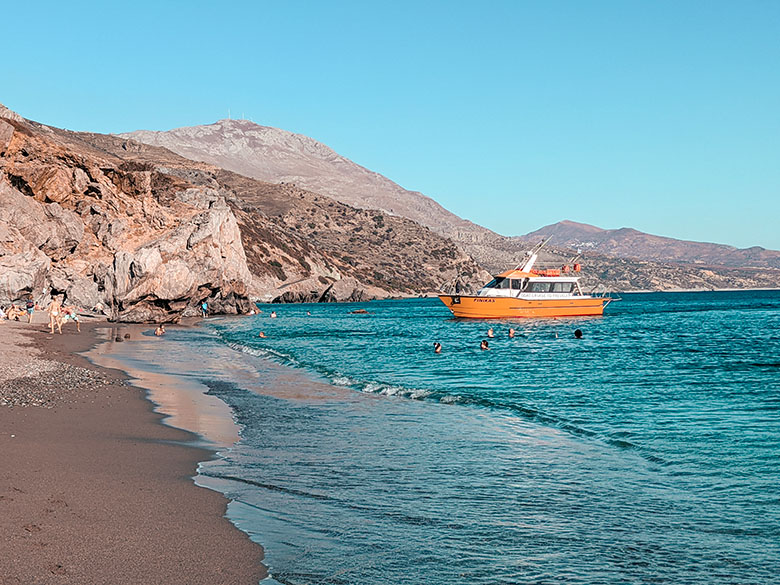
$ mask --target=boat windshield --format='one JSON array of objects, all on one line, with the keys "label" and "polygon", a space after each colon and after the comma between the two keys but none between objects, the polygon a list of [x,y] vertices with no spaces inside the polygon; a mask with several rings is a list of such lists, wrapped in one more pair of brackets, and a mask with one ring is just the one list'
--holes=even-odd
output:
[{"label": "boat windshield", "polygon": [[508,289],[510,288],[510,279],[503,277],[496,277],[484,286],[483,288]]}]

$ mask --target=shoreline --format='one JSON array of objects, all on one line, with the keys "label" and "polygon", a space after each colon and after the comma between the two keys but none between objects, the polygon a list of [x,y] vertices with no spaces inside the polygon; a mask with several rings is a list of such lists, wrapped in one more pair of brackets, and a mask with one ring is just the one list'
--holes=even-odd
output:
[{"label": "shoreline", "polygon": [[225,517],[228,500],[220,493],[195,483],[198,465],[215,457],[217,446],[205,446],[197,435],[168,425],[143,388],[131,385],[123,372],[94,364],[83,355],[100,344],[101,329],[120,330],[137,336],[146,326],[115,325],[100,321],[83,322],[80,335],[70,324],[61,335],[50,335],[38,318],[32,323],[0,322],[0,337],[7,347],[0,360],[0,398],[10,395],[18,403],[38,399],[40,406],[0,406],[0,444],[6,463],[0,476],[0,526],[4,553],[0,559],[0,584],[33,583],[257,583],[267,576],[262,549]]}]

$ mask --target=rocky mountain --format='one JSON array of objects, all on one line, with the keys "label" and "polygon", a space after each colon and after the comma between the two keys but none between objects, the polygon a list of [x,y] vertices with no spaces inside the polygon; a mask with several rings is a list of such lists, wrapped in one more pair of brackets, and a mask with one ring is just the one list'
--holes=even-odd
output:
[{"label": "rocky mountain", "polygon": [[382,175],[365,168],[340,155],[325,145],[306,136],[271,127],[261,126],[247,120],[221,120],[213,124],[179,128],[168,131],[152,131],[142,130],[118,135],[143,143],[165,148],[192,160],[206,162],[245,176],[273,183],[291,185],[324,195],[356,208],[375,210],[412,220],[451,240],[488,270],[497,270],[518,259],[517,250],[527,247],[526,242],[512,240],[455,215],[430,198],[418,192],[405,189]]},{"label": "rocky mountain", "polygon": [[557,246],[591,251],[610,256],[660,262],[694,263],[699,265],[740,268],[780,268],[780,252],[757,247],[742,249],[720,244],[687,241],[652,235],[628,228],[606,230],[590,225],[566,220],[558,223],[546,226],[522,237],[532,241],[551,236]]},{"label": "rocky mountain", "polygon": [[271,127],[261,126],[247,120],[221,120],[213,124],[179,128],[168,131],[136,131],[118,135],[147,144],[163,147],[192,160],[207,162],[245,176],[269,182],[292,184],[304,189],[326,195],[343,203],[362,209],[374,209],[410,219],[448,237],[460,230],[468,232],[486,230],[453,214],[431,199],[418,192],[407,190],[382,175],[367,169],[338,154],[324,144],[306,136]]},{"label": "rocky mountain", "polygon": [[350,300],[427,292],[441,288],[459,290],[482,282],[486,276],[476,263],[450,241],[409,220],[373,211],[356,209],[295,186],[267,184],[207,164],[197,163],[165,150],[111,136],[71,132],[27,121],[0,105],[0,303],[31,297],[45,301],[53,294],[66,294],[68,302],[103,311],[113,318],[126,321],[166,321],[193,313],[204,299],[219,313],[247,312],[253,300]]},{"label": "rocky mountain", "polygon": [[[553,234],[551,264],[561,263],[578,248],[584,248],[584,262],[593,269],[586,274],[588,279],[598,278],[603,285],[616,290],[653,290],[662,289],[776,287],[780,274],[765,268],[779,268],[776,259],[778,253],[757,248],[742,251],[712,244],[686,243],[645,234],[641,237],[606,236],[603,245],[595,235],[608,230],[585,226],[581,234],[569,238],[562,226],[583,225],[565,222],[519,237],[503,236],[454,215],[420,193],[406,190],[388,179],[358,165],[311,138],[243,120],[222,120],[212,125],[180,128],[163,132],[139,131],[120,135],[149,144],[166,148],[192,160],[205,161],[247,176],[293,188],[303,187],[359,208],[380,210],[411,219],[454,242],[481,266],[494,273],[516,265],[531,242]],[[694,263],[685,267],[681,262]]]}]

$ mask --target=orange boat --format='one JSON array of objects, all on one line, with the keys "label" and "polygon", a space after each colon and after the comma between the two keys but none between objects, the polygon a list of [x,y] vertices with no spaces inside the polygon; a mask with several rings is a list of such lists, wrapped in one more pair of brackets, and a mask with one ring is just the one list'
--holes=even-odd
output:
[{"label": "orange boat", "polygon": [[439,295],[438,298],[448,307],[456,318],[493,319],[539,317],[565,317],[602,315],[605,307],[614,299],[610,297],[584,294],[579,284],[579,277],[572,275],[580,272],[580,265],[567,266],[554,270],[533,270],[539,253],[545,242],[543,242],[527,253],[528,258],[521,266],[497,275],[474,295]]}]

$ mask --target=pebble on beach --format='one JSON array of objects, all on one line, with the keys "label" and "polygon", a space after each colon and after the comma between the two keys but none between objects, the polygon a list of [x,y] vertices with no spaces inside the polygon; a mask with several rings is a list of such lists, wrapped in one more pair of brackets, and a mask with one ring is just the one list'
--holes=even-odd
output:
[{"label": "pebble on beach", "polygon": [[13,330],[5,329],[3,336],[5,351],[0,357],[0,407],[38,407],[51,408],[56,404],[73,400],[76,394],[87,392],[95,392],[109,384],[120,384],[124,382],[111,380],[99,371],[39,357],[40,352]]},{"label": "pebble on beach", "polygon": [[[52,408],[56,403],[68,401],[68,395],[74,392],[87,390],[91,391],[112,382],[100,372],[63,363],[46,360],[33,360],[23,375],[16,371],[11,373],[11,377],[7,377],[8,371],[7,364],[0,365],[0,407],[39,407]],[[52,384],[52,377],[56,377],[56,384]]]}]

